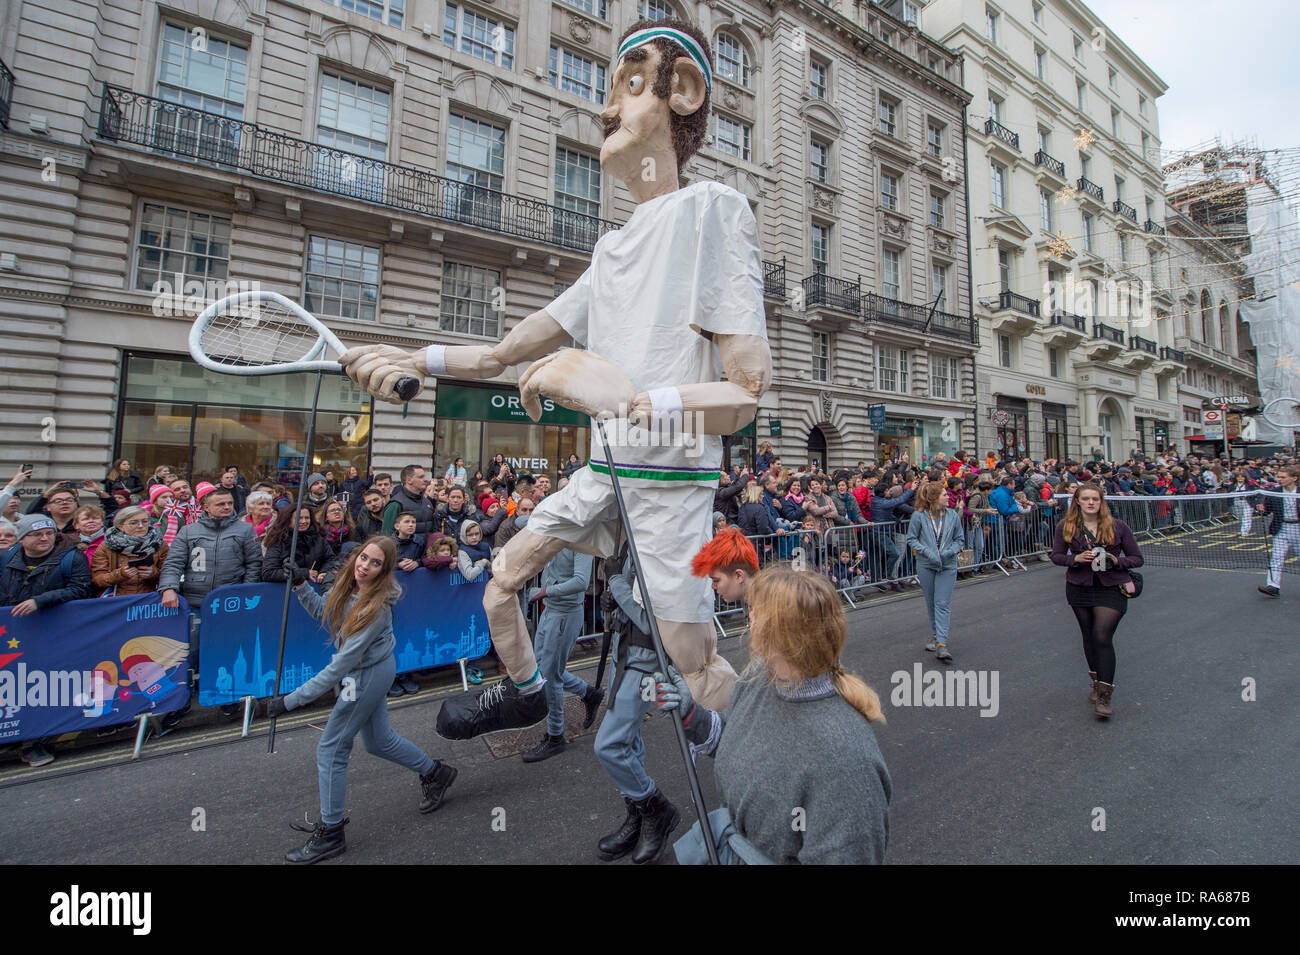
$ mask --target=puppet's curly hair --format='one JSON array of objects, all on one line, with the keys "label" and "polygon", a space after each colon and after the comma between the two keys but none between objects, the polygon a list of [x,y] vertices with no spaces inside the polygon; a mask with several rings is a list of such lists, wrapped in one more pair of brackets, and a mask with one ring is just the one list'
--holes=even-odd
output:
[{"label": "puppet's curly hair", "polygon": [[[707,90],[701,108],[686,117],[672,112],[670,128],[679,172],[684,169],[686,162],[698,151],[708,134],[711,95]],[[671,79],[675,62],[678,57],[688,56],[687,51],[679,44],[666,38],[658,38],[649,43],[661,53],[659,67],[650,91],[660,99],[667,100],[671,93]],[[619,39],[618,47],[633,33],[646,28],[665,27],[680,30],[698,43],[712,69],[713,65],[711,45],[702,32],[690,22],[670,18],[659,20],[640,20],[631,25]],[[626,58],[632,61],[646,54],[646,47],[628,52]]]},{"label": "puppet's curly hair", "polygon": [[706,577],[716,571],[730,574],[736,570],[744,570],[752,574],[757,573],[759,569],[757,553],[753,543],[741,533],[738,528],[728,527],[717,533],[692,559],[691,568],[693,576]]}]

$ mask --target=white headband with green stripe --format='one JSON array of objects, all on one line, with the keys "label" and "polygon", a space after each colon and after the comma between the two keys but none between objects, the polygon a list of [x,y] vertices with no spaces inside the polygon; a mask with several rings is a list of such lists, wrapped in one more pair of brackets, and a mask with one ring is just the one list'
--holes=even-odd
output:
[{"label": "white headband with green stripe", "polygon": [[670,40],[682,46],[690,57],[699,67],[703,73],[706,81],[706,87],[711,91],[712,73],[706,55],[698,43],[686,33],[670,27],[651,27],[634,32],[620,46],[616,63],[631,50],[647,44],[656,39],[662,38]]}]

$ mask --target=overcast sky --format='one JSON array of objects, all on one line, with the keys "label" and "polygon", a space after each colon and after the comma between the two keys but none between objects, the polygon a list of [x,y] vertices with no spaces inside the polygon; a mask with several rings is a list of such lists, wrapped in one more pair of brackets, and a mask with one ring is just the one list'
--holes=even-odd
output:
[{"label": "overcast sky", "polygon": [[1261,148],[1300,148],[1300,111],[1295,104],[1300,88],[1300,60],[1294,49],[1300,34],[1300,4],[1292,0],[1255,0],[1251,2],[1226,3],[1203,0],[1084,0],[1097,16],[1169,86],[1168,92],[1157,101],[1162,145],[1165,150],[1188,149],[1220,135],[1227,141],[1254,136]]}]

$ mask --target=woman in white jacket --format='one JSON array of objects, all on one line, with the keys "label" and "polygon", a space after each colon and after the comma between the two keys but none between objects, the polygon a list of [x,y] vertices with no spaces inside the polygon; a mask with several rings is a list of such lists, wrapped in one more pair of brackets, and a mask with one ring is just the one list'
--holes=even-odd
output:
[{"label": "woman in white jacket", "polygon": [[916,555],[917,576],[922,588],[932,629],[932,639],[924,648],[935,653],[940,662],[951,663],[953,659],[948,647],[950,606],[957,575],[957,559],[965,543],[958,510],[946,507],[946,493],[942,482],[929,482],[922,486],[917,495],[917,505],[909,524],[906,543]]}]

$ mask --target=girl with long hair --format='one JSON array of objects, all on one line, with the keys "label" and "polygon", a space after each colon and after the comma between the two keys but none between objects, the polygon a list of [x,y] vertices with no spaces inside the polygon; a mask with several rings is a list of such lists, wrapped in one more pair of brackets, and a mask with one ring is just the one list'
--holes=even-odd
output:
[{"label": "girl with long hair", "polygon": [[[695,704],[682,676],[672,668],[667,679],[656,673],[656,704],[663,711],[680,708],[692,752],[715,756],[715,780],[723,807],[709,814],[721,862],[766,861],[781,863],[863,864],[883,862],[888,837],[888,807],[893,785],[870,724],[885,721],[878,695],[861,679],[845,671],[839,661],[847,633],[846,618],[836,590],[825,577],[774,564],[759,573],[749,585],[751,659],[735,688],[725,715]],[[698,825],[675,845],[679,862],[702,862],[706,856]],[[799,808],[807,825],[791,825],[791,812]]]},{"label": "girl with long hair", "polygon": [[306,844],[285,854],[288,862],[312,864],[345,852],[344,825],[346,774],[354,738],[359,732],[368,753],[397,763],[419,774],[422,794],[420,813],[436,811],[458,770],[433,758],[390,728],[386,694],[396,674],[392,608],[402,592],[394,579],[396,548],[391,539],[377,535],[349,553],[332,589],[324,597],[313,591],[301,569],[293,568],[295,591],[302,606],[327,629],[337,651],[325,668],[289,695],[268,700],[268,717],[308,704],[342,680],[343,688],[316,749],[321,816]]},{"label": "girl with long hair", "polygon": [[352,537],[355,526],[355,521],[349,509],[340,500],[331,500],[317,510],[316,519],[324,540],[334,556],[338,556],[344,543]]},{"label": "girl with long hair", "polygon": [[1112,714],[1111,699],[1114,687],[1116,660],[1113,643],[1115,632],[1127,608],[1128,594],[1136,592],[1128,570],[1142,566],[1144,561],[1130,527],[1123,521],[1113,517],[1100,488],[1094,483],[1083,483],[1074,491],[1066,516],[1056,527],[1051,558],[1053,563],[1067,568],[1066,598],[1079,624],[1092,686],[1090,698],[1099,719],[1108,719]]},{"label": "girl with long hair", "polygon": [[286,578],[285,561],[291,557],[293,566],[301,571],[313,583],[323,582],[334,555],[322,536],[314,519],[312,510],[304,505],[298,512],[298,535],[294,552],[290,556],[289,549],[293,541],[293,507],[282,509],[275,517],[263,539],[265,551],[262,565],[261,582],[283,582]]},{"label": "girl with long hair", "polygon": [[928,482],[919,489],[916,508],[909,522],[906,543],[916,555],[916,571],[924,596],[932,634],[924,650],[935,652],[938,660],[950,664],[953,659],[948,647],[951,600],[957,577],[957,561],[965,543],[960,511],[947,506],[948,498],[944,480]]}]

